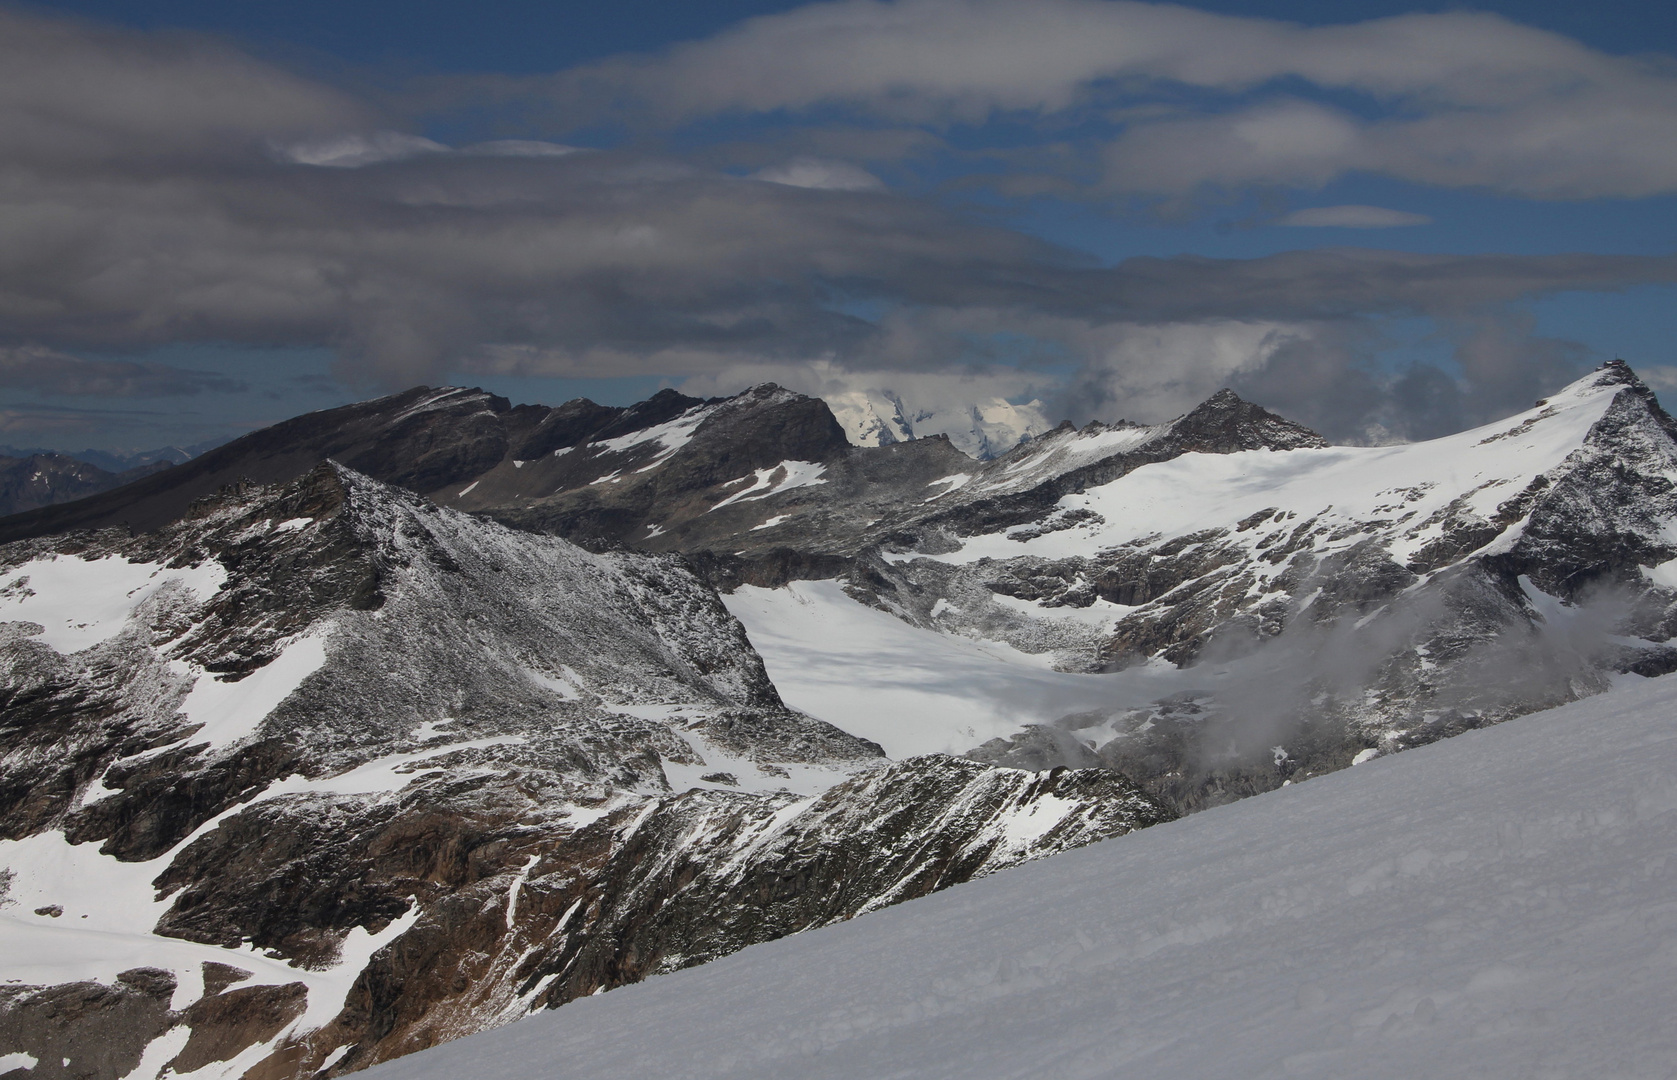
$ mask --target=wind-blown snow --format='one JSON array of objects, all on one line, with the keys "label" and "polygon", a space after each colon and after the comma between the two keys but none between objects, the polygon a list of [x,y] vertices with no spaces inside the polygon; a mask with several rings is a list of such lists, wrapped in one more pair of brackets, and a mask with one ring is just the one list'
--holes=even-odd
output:
[{"label": "wind-blown snow", "polygon": [[133,610],[169,582],[178,581],[203,601],[218,591],[226,579],[226,570],[212,559],[192,568],[174,569],[153,563],[134,563],[117,556],[88,560],[67,556],[46,556],[23,564],[0,575],[0,621],[29,621],[45,627],[37,639],[65,655],[87,649],[120,633]]},{"label": "wind-blown snow", "polygon": [[758,946],[702,967],[660,977],[368,1071],[368,1080],[702,1078],[763,1079],[1192,1077],[1196,1078],[1671,1077],[1677,1049],[1670,1009],[1677,983],[1677,719],[1677,678],[1663,678],[1468,734],[1005,872],[856,920]]}]

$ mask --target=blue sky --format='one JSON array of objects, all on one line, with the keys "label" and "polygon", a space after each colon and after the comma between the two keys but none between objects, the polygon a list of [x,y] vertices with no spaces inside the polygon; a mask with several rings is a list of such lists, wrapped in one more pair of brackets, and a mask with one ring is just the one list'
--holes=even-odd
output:
[{"label": "blue sky", "polygon": [[116,449],[194,442],[423,381],[483,384],[520,400],[635,400],[662,385],[719,394],[768,378],[811,392],[908,388],[930,408],[995,396],[1039,400],[1054,419],[1164,419],[1224,385],[1347,441],[1426,437],[1514,410],[1604,359],[1624,355],[1660,387],[1677,385],[1677,8],[1653,3],[1422,5],[1365,2],[1211,3],[1186,8],[1093,0],[844,0],[838,3],[147,3],[89,0],[0,9],[0,229],[0,444]]}]

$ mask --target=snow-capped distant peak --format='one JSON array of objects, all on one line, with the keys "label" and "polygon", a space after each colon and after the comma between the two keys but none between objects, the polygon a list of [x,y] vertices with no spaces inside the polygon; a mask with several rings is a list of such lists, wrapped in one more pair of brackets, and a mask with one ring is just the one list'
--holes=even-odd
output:
[{"label": "snow-capped distant peak", "polygon": [[1043,412],[1040,400],[1016,405],[996,396],[974,403],[946,404],[932,407],[907,401],[892,390],[860,390],[829,394],[824,398],[853,444],[863,446],[883,446],[933,435],[946,435],[955,447],[980,460],[991,459],[1050,430],[1053,426]]}]

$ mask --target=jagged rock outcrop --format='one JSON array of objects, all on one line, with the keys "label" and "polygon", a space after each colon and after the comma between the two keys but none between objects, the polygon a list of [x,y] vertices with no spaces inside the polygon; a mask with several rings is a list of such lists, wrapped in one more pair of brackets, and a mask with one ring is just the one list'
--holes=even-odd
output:
[{"label": "jagged rock outcrop", "polygon": [[[1169,813],[1107,770],[1042,777],[942,756],[885,764],[877,747],[785,706],[739,624],[679,557],[591,551],[445,509],[332,463],[284,486],[234,485],[156,532],[91,531],[0,547],[0,931],[21,970],[66,972],[59,982],[23,981],[5,988],[0,1021],[36,1059],[107,1034],[108,1060],[76,1075],[123,1076],[143,1052],[145,1066],[232,1076],[296,1077],[347,1072],[544,1007],[1164,819]],[[155,954],[159,976],[136,991],[106,956]]]}]

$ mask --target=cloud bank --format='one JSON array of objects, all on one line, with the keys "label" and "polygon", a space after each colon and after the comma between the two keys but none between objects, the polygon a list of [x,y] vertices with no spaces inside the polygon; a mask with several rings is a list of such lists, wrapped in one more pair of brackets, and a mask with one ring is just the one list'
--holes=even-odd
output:
[{"label": "cloud bank", "polygon": [[[457,147],[412,132],[386,107],[203,38],[121,31],[0,8],[0,382],[53,394],[188,394],[213,377],[120,359],[121,352],[175,342],[335,347],[345,381],[389,389],[463,373],[577,376],[656,374],[718,386],[750,371],[794,385],[965,377],[993,396],[1035,395],[1069,418],[1162,420],[1227,384],[1340,439],[1416,437],[1520,408],[1586,363],[1582,347],[1540,338],[1516,305],[1530,296],[1677,281],[1677,258],[1598,255],[1426,255],[1359,249],[1299,251],[1255,259],[1133,258],[1110,265],[928,198],[895,193],[862,165],[830,156],[795,154],[743,176],[656,147],[586,151],[548,139],[500,139]],[[1668,190],[1677,180],[1672,78],[1661,70],[1484,15],[1415,16],[1319,30],[1152,5],[1066,0],[1024,5],[978,0],[845,0],[760,19],[662,56],[610,61],[523,88],[588,120],[626,107],[673,122],[732,111],[813,110],[833,103],[898,122],[969,124],[997,112],[1093,109],[1121,86],[1168,84],[1219,96],[1124,121],[1100,151],[1099,187],[1172,193],[1201,183],[1314,182],[1354,167],[1552,196]],[[1374,365],[1385,319],[1434,319],[1460,370],[1421,366],[1394,373]],[[1401,104],[1401,120],[1359,120],[1333,104],[1262,95],[1284,77]],[[1283,224],[1367,228],[1417,223],[1414,215],[1370,206],[1295,211]],[[1391,147],[1422,146],[1399,170]],[[113,359],[53,359],[69,349]],[[1519,165],[1544,146],[1544,165]],[[1550,128],[1521,126],[1541,112]]]},{"label": "cloud bank", "polygon": [[[612,59],[559,75],[546,90],[571,116],[632,115],[664,125],[724,114],[797,112],[837,106],[896,122],[976,126],[1000,114],[1050,115],[1128,108],[1103,154],[1103,184],[1109,190],[1175,194],[1203,185],[1319,185],[1355,169],[1429,184],[1483,186],[1533,198],[1633,197],[1677,190],[1677,76],[1666,59],[1611,57],[1566,38],[1485,13],[1414,14],[1349,25],[1310,28],[1276,20],[1217,15],[1182,6],[1102,0],[837,0],[749,20],[721,34],[653,56]],[[1370,118],[1363,104],[1378,105],[1385,116]]]}]

